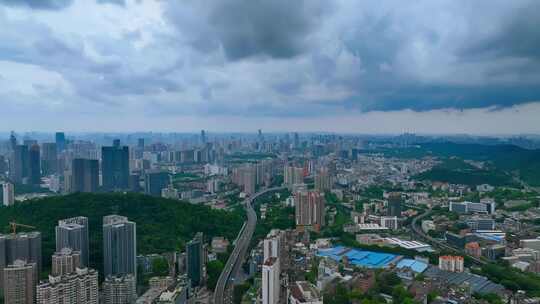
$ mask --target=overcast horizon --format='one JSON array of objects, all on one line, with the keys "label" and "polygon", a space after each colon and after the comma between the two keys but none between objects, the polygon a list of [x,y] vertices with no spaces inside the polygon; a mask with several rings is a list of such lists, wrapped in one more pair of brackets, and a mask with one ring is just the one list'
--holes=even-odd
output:
[{"label": "overcast horizon", "polygon": [[133,132],[148,130],[159,132],[195,132],[202,129],[218,132],[283,132],[287,131],[374,134],[464,134],[487,135],[540,134],[540,1],[418,1],[411,3],[396,1],[270,1],[226,0],[222,1],[66,0],[0,0],[0,131]]}]

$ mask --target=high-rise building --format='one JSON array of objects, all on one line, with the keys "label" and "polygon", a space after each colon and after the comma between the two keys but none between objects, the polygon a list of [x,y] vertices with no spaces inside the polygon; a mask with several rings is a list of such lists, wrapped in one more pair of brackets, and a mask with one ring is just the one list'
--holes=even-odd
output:
[{"label": "high-rise building", "polygon": [[103,241],[104,275],[105,277],[129,274],[136,276],[136,223],[129,221],[127,217],[116,215],[111,215],[103,217]]},{"label": "high-rise building", "polygon": [[69,248],[75,251],[79,251],[81,255],[81,265],[85,267],[89,266],[89,235],[88,218],[80,216],[61,220],[58,221],[58,226],[56,226],[56,251],[60,252],[65,248]]},{"label": "high-rise building", "polygon": [[4,283],[3,289],[4,293],[4,303],[9,304],[34,304],[35,298],[35,292],[37,281],[37,276],[38,272],[36,263],[30,263],[18,259],[3,269]]},{"label": "high-rise building", "polygon": [[156,171],[150,171],[145,174],[145,194],[156,196],[161,196],[162,189],[167,188],[170,182],[170,178],[168,172]]},{"label": "high-rise building", "polygon": [[136,289],[136,278],[132,275],[129,274],[121,276],[107,276],[102,286],[103,292],[103,304],[134,304],[137,298]]},{"label": "high-rise building", "polygon": [[290,188],[291,187],[296,184],[302,184],[304,181],[304,169],[299,167],[288,166],[284,166],[284,185],[285,185]]},{"label": "high-rise building", "polygon": [[187,275],[191,282],[191,286],[194,287],[201,285],[203,280],[204,272],[204,260],[203,239],[203,235],[201,231],[195,235],[194,239],[187,243],[186,248],[186,261]]},{"label": "high-rise building", "polygon": [[0,286],[3,286],[3,269],[8,265],[12,264],[17,260],[21,260],[27,263],[31,263],[36,264],[37,268],[36,277],[37,282],[37,275],[41,270],[41,234],[38,232],[25,232],[23,233],[0,235]]},{"label": "high-rise building", "polygon": [[129,176],[130,172],[129,167],[129,148],[126,146],[120,146],[118,140],[112,147],[102,147],[102,174],[103,188],[110,191],[115,190],[123,190],[128,189],[129,183]]},{"label": "high-rise building", "polygon": [[295,215],[297,228],[305,228],[307,227],[319,232],[319,229],[325,225],[325,204],[324,197],[321,193],[314,191],[298,191],[295,195]]},{"label": "high-rise building", "polygon": [[54,253],[51,258],[52,263],[52,267],[51,276],[60,276],[69,274],[75,272],[77,268],[81,268],[81,253],[78,251],[74,251],[69,248],[62,248],[61,250]]},{"label": "high-rise building", "polygon": [[43,143],[42,146],[42,163],[41,161],[42,172],[44,176],[55,174],[58,172],[58,159],[57,148],[56,143]]},{"label": "high-rise building", "polygon": [[2,185],[3,201],[3,205],[6,206],[10,206],[14,205],[14,185],[8,182],[4,182]]},{"label": "high-rise building", "polygon": [[329,173],[328,169],[324,168],[321,168],[318,172],[315,177],[315,190],[316,190],[323,193],[332,189],[332,178]]},{"label": "high-rise building", "polygon": [[93,269],[85,268],[77,268],[71,273],[60,276],[49,276],[49,280],[41,283],[36,288],[36,304],[99,304],[98,283],[98,272]]},{"label": "high-rise building", "polygon": [[200,137],[201,144],[205,144],[207,143],[207,139],[205,130],[201,130]]},{"label": "high-rise building", "polygon": [[439,259],[439,269],[451,272],[463,272],[464,270],[464,258],[460,256],[451,256],[448,255],[444,256],[440,256]]},{"label": "high-rise building", "polygon": [[71,192],[97,192],[99,185],[99,164],[98,160],[86,159],[82,159],[78,158],[73,160],[72,164],[71,181],[71,186],[70,188]]},{"label": "high-rise building", "polygon": [[250,164],[240,167],[233,169],[233,182],[238,185],[242,188],[243,192],[249,195],[254,194],[256,190],[257,180],[256,167]]},{"label": "high-rise building", "polygon": [[279,262],[277,258],[271,257],[264,262],[262,268],[262,304],[275,304],[279,303],[280,293],[280,283]]},{"label": "high-rise building", "polygon": [[2,176],[6,173],[8,169],[5,157],[2,155],[0,155],[0,176]]},{"label": "high-rise building", "polygon": [[394,216],[401,217],[403,199],[402,201],[402,198],[401,193],[395,192],[393,192],[389,194],[388,201],[387,215],[390,216]]},{"label": "high-rise building", "polygon": [[62,132],[56,132],[55,137],[57,152],[61,153],[62,152],[66,149],[66,143],[65,134]]},{"label": "high-rise building", "polygon": [[23,183],[23,181],[27,176],[28,178],[29,160],[28,147],[24,145],[15,145],[15,146],[12,152],[10,163],[10,170],[9,168],[10,175],[10,179],[16,183]]},{"label": "high-rise building", "polygon": [[29,167],[28,171],[29,175],[29,183],[35,185],[39,185],[41,182],[41,154],[39,145],[35,144],[31,146],[30,145],[28,160],[29,158]]}]

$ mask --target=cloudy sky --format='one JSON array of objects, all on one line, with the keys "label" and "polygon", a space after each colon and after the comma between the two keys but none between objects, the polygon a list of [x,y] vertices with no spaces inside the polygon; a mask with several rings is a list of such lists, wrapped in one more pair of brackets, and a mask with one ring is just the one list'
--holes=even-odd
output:
[{"label": "cloudy sky", "polygon": [[540,0],[419,1],[287,0],[0,0],[0,130],[132,131],[143,130],[170,131],[191,131],[203,128],[215,131],[287,130],[392,133],[405,131],[423,133],[540,133]]}]

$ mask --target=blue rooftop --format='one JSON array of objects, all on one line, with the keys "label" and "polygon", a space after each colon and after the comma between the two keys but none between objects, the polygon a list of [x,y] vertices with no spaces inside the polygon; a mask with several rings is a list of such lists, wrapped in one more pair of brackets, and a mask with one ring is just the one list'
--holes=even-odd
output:
[{"label": "blue rooftop", "polygon": [[365,251],[357,249],[340,246],[324,249],[320,249],[317,255],[323,257],[327,257],[331,258],[336,261],[342,261],[343,257],[347,257],[348,261],[352,264],[358,266],[369,268],[382,268],[386,267],[391,263],[396,262],[402,258],[402,256],[386,253],[382,253],[369,251]]},{"label": "blue rooftop", "polygon": [[412,259],[401,259],[396,266],[399,269],[406,267],[410,267],[415,273],[421,273],[425,271],[428,267],[426,263]]}]

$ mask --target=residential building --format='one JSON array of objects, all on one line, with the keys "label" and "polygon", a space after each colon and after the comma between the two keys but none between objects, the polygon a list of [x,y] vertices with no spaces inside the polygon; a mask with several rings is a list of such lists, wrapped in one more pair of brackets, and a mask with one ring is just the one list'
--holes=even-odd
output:
[{"label": "residential building", "polygon": [[36,289],[36,304],[99,304],[98,281],[98,273],[94,269],[84,268],[76,268],[73,272],[64,274],[60,276],[49,276],[48,280],[40,283]]},{"label": "residential building", "polygon": [[104,270],[104,277],[112,276],[131,275],[136,276],[136,223],[128,220],[127,217],[116,215],[111,215],[103,217],[103,248]]},{"label": "residential building", "polygon": [[74,251],[70,248],[62,248],[61,251],[54,253],[51,258],[52,263],[52,267],[51,276],[60,276],[68,274],[74,273],[77,268],[81,268],[81,253],[78,251]]},{"label": "residential building", "polygon": [[302,229],[307,227],[316,231],[320,231],[318,230],[325,225],[325,204],[324,197],[321,193],[313,191],[298,191],[295,195],[295,209],[296,227]]},{"label": "residential building", "polygon": [[14,186],[13,184],[8,182],[4,182],[2,185],[3,201],[3,205],[6,206],[10,206],[14,205],[15,200],[14,199]]},{"label": "residential building", "polygon": [[198,232],[195,236],[191,241],[187,243],[186,248],[186,263],[187,275],[191,282],[191,287],[196,287],[201,285],[204,279],[204,261],[203,236],[202,232]]},{"label": "residential building", "polygon": [[439,259],[439,269],[451,272],[463,272],[464,270],[464,261],[463,257],[459,256],[451,256],[447,255],[445,256],[440,256]]},{"label": "residential building", "polygon": [[9,304],[34,304],[35,298],[35,291],[37,280],[37,265],[34,263],[28,263],[23,260],[18,259],[3,269],[4,283],[3,281],[4,303]]},{"label": "residential building", "polygon": [[262,304],[275,304],[279,303],[280,291],[280,283],[279,262],[277,258],[271,257],[264,262],[262,269]]},{"label": "residential building", "polygon": [[302,184],[304,180],[304,169],[300,167],[296,167],[287,165],[284,168],[284,185],[290,188],[294,185],[297,184]]},{"label": "residential building", "polygon": [[35,273],[37,282],[37,276],[41,270],[41,234],[38,232],[22,232],[15,234],[8,234],[4,235],[0,234],[0,286],[3,286],[4,281],[5,281],[3,276],[4,272],[2,271],[7,265],[14,264],[17,259],[29,264],[35,264],[37,270]]},{"label": "residential building", "polygon": [[117,276],[107,276],[104,281],[102,286],[103,300],[103,304],[134,304],[137,298],[136,289],[136,277],[130,274],[125,275]]},{"label": "residential building", "polygon": [[316,190],[322,193],[329,191],[332,189],[332,177],[329,172],[327,168],[321,168],[315,177],[315,190]]},{"label": "residential building", "polygon": [[58,226],[56,226],[56,251],[59,252],[64,248],[69,248],[75,251],[79,251],[81,255],[81,266],[85,267],[89,265],[89,233],[88,218],[80,216],[61,220],[58,221]]}]

